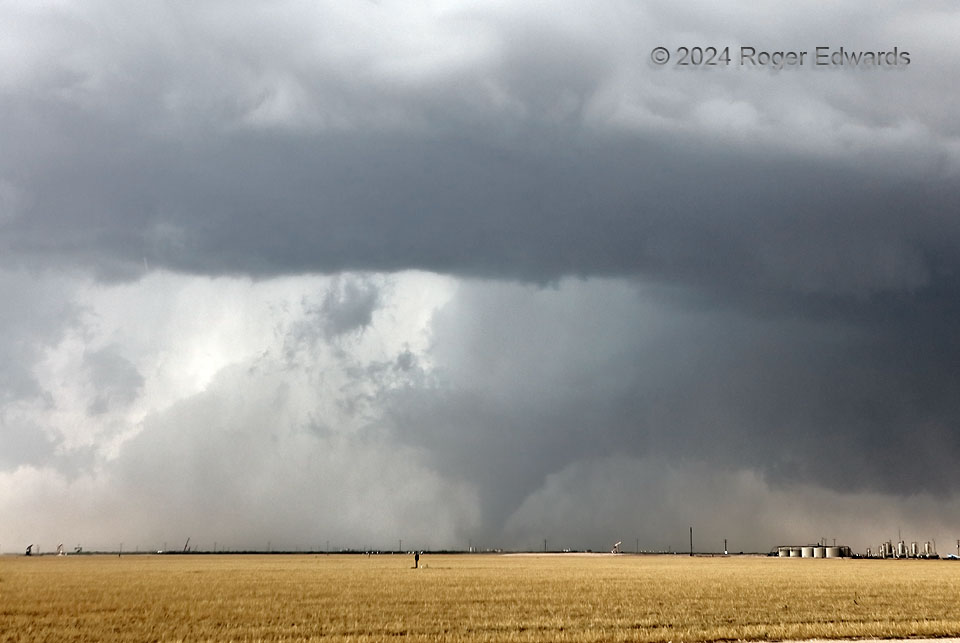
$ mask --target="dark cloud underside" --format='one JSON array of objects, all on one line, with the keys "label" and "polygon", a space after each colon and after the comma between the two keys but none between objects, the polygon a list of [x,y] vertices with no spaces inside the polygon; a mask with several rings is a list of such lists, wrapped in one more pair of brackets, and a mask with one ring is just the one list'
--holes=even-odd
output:
[{"label": "dark cloud underside", "polygon": [[916,172],[894,173],[876,164],[754,155],[709,146],[692,151],[652,137],[620,141],[569,139],[549,130],[538,148],[488,146],[471,136],[467,139],[339,136],[274,137],[236,136],[214,144],[178,150],[162,144],[139,150],[80,139],[82,162],[30,176],[21,186],[34,197],[19,217],[5,227],[6,260],[34,264],[38,257],[96,270],[107,277],[135,273],[144,264],[190,272],[266,275],[310,271],[423,269],[460,274],[543,281],[566,275],[636,275],[741,293],[821,292],[844,295],[921,289],[957,270],[958,223],[951,217],[953,180]]}]

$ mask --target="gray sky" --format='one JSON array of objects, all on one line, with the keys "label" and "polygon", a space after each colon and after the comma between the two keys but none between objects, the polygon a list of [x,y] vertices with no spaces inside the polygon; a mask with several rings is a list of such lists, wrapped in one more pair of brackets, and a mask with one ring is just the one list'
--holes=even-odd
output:
[{"label": "gray sky", "polygon": [[[691,524],[702,549],[761,550],[828,537],[861,549],[897,536],[948,543],[960,537],[957,457],[960,453],[960,133],[956,42],[960,13],[950,2],[744,3],[599,2],[131,3],[104,1],[68,5],[0,3],[0,519],[0,548],[179,546],[189,535],[202,547],[396,547],[537,547],[606,548],[618,540],[648,548],[684,548]],[[806,52],[803,64],[777,69],[741,64],[740,49]],[[678,67],[679,47],[729,47],[730,65]],[[849,54],[884,51],[881,65],[851,64]],[[650,60],[659,45],[672,55],[666,66]],[[816,65],[817,46],[829,57],[845,63]]]}]

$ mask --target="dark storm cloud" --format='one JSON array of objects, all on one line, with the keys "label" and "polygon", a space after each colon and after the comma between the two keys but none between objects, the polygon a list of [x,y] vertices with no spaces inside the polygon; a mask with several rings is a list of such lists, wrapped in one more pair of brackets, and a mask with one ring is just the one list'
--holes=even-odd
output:
[{"label": "dark storm cloud", "polygon": [[[548,516],[555,502],[575,521],[579,484],[596,491],[633,466],[658,462],[632,479],[665,490],[676,470],[702,481],[748,471],[742,498],[768,483],[775,492],[818,485],[835,491],[948,497],[958,480],[960,401],[960,247],[958,127],[957,66],[948,44],[960,19],[951,4],[741,5],[611,2],[585,12],[582,5],[473,7],[432,13],[422,6],[385,4],[277,6],[268,11],[207,6],[189,11],[101,6],[90,14],[6,9],[12,46],[0,54],[0,268],[13,275],[83,272],[116,284],[159,268],[192,275],[271,276],[422,269],[462,278],[462,290],[433,317],[429,351],[406,350],[342,368],[355,388],[332,406],[368,423],[359,434],[415,453],[416,477],[432,488],[453,479],[479,492],[485,536],[532,533],[519,514]],[[388,456],[363,444],[329,445],[324,407],[289,435],[262,434],[283,405],[263,398],[245,415],[231,415],[230,385],[153,415],[118,466],[123,480],[162,486],[166,460],[185,468],[181,499],[210,483],[197,514],[218,503],[240,463],[268,473],[283,463],[260,459],[278,442],[291,452],[337,453],[326,465],[344,476],[343,493],[363,484],[344,463],[358,457],[373,478]],[[652,66],[650,48],[713,43],[778,48],[898,46],[914,54],[910,68],[895,70],[680,70]],[[77,313],[58,310],[56,293],[28,295],[18,276],[4,294],[0,376],[2,402],[44,399],[34,367]],[[286,370],[330,347],[344,360],[384,306],[385,289],[375,279],[337,279],[285,336]],[[111,411],[142,394],[142,372],[118,350],[89,354],[86,367],[95,387],[87,411]],[[11,440],[20,462],[42,461],[55,444]],[[277,509],[278,522],[309,530],[292,504]],[[231,441],[241,458],[207,466]],[[24,427],[4,409],[4,437]],[[255,497],[255,479],[241,487]],[[463,528],[453,516],[447,533]]]},{"label": "dark storm cloud", "polygon": [[478,141],[329,136],[266,142],[240,135],[216,150],[204,149],[179,160],[172,150],[160,150],[156,158],[85,159],[83,165],[46,173],[27,187],[34,195],[32,209],[6,226],[5,251],[8,261],[80,263],[107,275],[122,276],[148,265],[192,272],[273,274],[306,271],[421,269],[505,278],[549,280],[565,274],[635,275],[729,288],[864,294],[915,289],[957,269],[958,224],[950,217],[954,180],[866,167],[859,171],[845,163],[750,156],[709,146],[696,150],[677,149],[652,136],[630,141],[563,142],[556,132],[544,132],[546,150],[495,148]]},{"label": "dark storm cloud", "polygon": [[708,302],[678,301],[673,293],[647,289],[634,291],[620,282],[563,282],[558,291],[489,284],[463,287],[457,301],[437,317],[434,357],[442,366],[435,386],[390,392],[386,416],[405,441],[426,447],[443,473],[479,484],[486,518],[499,525],[553,473],[581,462],[616,457],[708,464],[717,472],[756,471],[775,489],[810,483],[842,493],[877,491],[887,494],[925,494],[947,499],[960,481],[954,464],[960,455],[956,424],[960,411],[955,392],[960,385],[954,364],[960,355],[954,333],[941,326],[958,312],[937,298],[933,310],[891,313],[898,306],[862,306],[855,319],[763,313],[759,316],[731,308],[719,310]]},{"label": "dark storm cloud", "polygon": [[[952,75],[948,61],[928,57],[918,70],[787,74],[718,73],[700,78],[651,68],[637,40],[654,30],[642,19],[651,12],[668,30],[715,21],[708,10],[683,11],[640,5],[632,10],[607,7],[588,18],[568,7],[546,22],[539,13],[470,11],[435,22],[437,49],[398,38],[399,57],[391,64],[384,42],[354,45],[354,57],[343,60],[334,18],[297,27],[281,12],[259,30],[243,13],[215,28],[205,13],[189,22],[129,12],[128,19],[150,25],[141,38],[158,49],[156,53],[129,37],[119,38],[115,69],[95,65],[112,51],[99,41],[76,44],[88,55],[46,61],[40,84],[0,95],[5,155],[0,174],[19,202],[2,235],[5,263],[80,266],[112,278],[132,277],[145,265],[190,272],[265,275],[310,271],[425,269],[447,273],[542,281],[566,275],[632,275],[735,290],[858,293],[921,288],[956,269],[957,223],[948,216],[957,179],[946,150],[955,131],[934,79],[918,80],[933,63]],[[814,38],[867,37],[850,23],[832,24],[783,8],[787,16],[802,17]],[[803,139],[815,131],[831,147],[830,131],[849,138],[839,152],[805,150]],[[744,11],[741,38],[760,36],[762,19]],[[173,58],[172,29],[186,39],[207,36]],[[806,126],[785,115],[798,100],[809,102]],[[625,109],[644,115],[638,127],[619,124]],[[887,38],[898,32],[876,16],[869,24]],[[905,103],[886,88],[913,89],[918,100]],[[296,37],[289,52],[278,46],[284,29]],[[617,18],[639,29],[632,39],[617,27]],[[400,20],[386,8],[380,18]]]}]

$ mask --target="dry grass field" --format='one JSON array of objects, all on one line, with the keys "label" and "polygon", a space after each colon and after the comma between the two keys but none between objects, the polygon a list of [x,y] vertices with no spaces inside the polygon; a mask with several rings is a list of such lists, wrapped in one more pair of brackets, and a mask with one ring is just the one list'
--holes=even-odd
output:
[{"label": "dry grass field", "polygon": [[0,557],[0,641],[370,641],[402,636],[418,640],[479,641],[688,641],[879,637],[935,637],[960,635],[960,564],[946,561],[889,561],[753,558],[692,558],[684,556],[581,556],[425,555],[416,571],[409,556],[240,555],[13,557]]}]

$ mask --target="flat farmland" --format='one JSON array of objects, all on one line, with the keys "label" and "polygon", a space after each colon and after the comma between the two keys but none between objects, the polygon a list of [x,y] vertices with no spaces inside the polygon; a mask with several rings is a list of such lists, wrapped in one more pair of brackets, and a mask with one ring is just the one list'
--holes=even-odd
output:
[{"label": "flat farmland", "polygon": [[173,555],[0,557],[0,641],[367,641],[401,637],[418,640],[479,641],[658,641],[769,640],[827,638],[943,637],[960,635],[960,563],[947,561],[782,559],[757,557],[706,558],[681,556],[583,555],[425,555],[415,570],[412,556],[388,555]]}]

